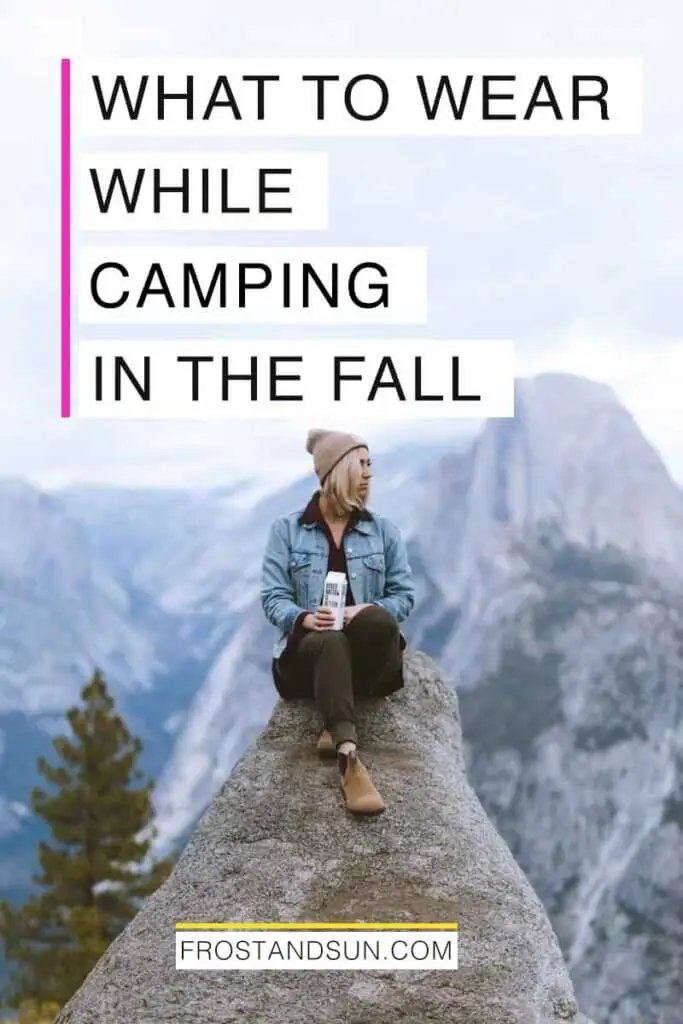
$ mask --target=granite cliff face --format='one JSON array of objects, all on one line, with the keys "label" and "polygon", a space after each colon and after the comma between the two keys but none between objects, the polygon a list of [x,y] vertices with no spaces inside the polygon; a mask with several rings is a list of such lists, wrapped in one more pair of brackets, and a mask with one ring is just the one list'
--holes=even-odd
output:
[{"label": "granite cliff face", "polygon": [[469,776],[483,804],[535,886],[551,916],[583,1003],[600,1022],[678,1024],[683,1020],[683,857],[683,594],[668,589],[618,552],[589,552],[567,545],[542,547],[538,540],[527,565],[534,592],[509,621],[500,621],[491,636],[480,684],[460,698],[467,742]]},{"label": "granite cliff face", "polygon": [[458,680],[470,779],[485,808],[544,901],[564,951],[582,1005],[601,1024],[680,1024],[683,1020],[683,906],[683,493],[609,388],[561,375],[519,383],[516,420],[489,423],[468,454],[443,459],[425,503],[432,511],[430,531],[416,553],[430,580],[430,598],[419,611],[411,641],[434,657]]},{"label": "granite cliff face", "polygon": [[[341,804],[336,766],[319,762],[313,750],[318,720],[308,704],[278,705],[265,732],[240,761],[202,819],[173,874],[114,943],[58,1018],[58,1024],[209,1024],[257,1021],[261,1024],[388,1024],[456,1020],[461,1024],[551,1024],[582,1021],[560,949],[542,905],[486,815],[466,779],[457,698],[432,661],[420,654],[408,655],[405,691],[388,700],[364,705],[359,729],[366,759],[389,805],[381,819],[359,820],[347,815]],[[460,969],[452,972],[234,972],[176,972],[173,925],[181,921],[458,921],[460,925]]]}]

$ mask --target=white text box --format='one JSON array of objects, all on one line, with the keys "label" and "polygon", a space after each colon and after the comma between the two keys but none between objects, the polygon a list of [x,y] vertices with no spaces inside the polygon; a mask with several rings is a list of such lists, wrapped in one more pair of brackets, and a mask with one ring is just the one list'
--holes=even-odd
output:
[{"label": "white text box", "polygon": [[514,415],[514,347],[511,341],[384,339],[229,340],[107,341],[87,339],[78,345],[78,416],[89,418],[165,419],[324,419],[333,415],[390,421],[399,418],[428,419],[510,417]]},{"label": "white text box", "polygon": [[180,231],[185,230],[325,230],[328,226],[328,157],[320,153],[182,153],[162,152],[87,153],[81,156],[78,164],[79,227],[84,230]]},{"label": "white text box", "polygon": [[[579,57],[572,58],[303,58],[195,59],[88,59],[74,62],[74,96],[80,133],[90,136],[340,136],[532,136],[639,135],[642,129],[642,62],[641,58]],[[322,82],[322,76],[333,76],[339,80]]]},{"label": "white text box", "polygon": [[180,970],[453,970],[458,968],[458,930],[371,930],[312,930],[214,930],[180,931],[176,933],[176,968]]},{"label": "white text box", "polygon": [[427,250],[407,247],[188,246],[182,247],[82,247],[79,258],[79,319],[85,324],[194,325],[222,323],[335,324],[422,324],[427,320]]}]

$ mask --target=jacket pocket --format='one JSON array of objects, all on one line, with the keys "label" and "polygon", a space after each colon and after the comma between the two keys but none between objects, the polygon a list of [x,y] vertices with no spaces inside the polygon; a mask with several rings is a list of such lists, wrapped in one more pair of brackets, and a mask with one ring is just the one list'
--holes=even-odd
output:
[{"label": "jacket pocket", "polygon": [[311,566],[312,556],[309,552],[295,552],[291,554],[290,563],[290,569],[293,571]]},{"label": "jacket pocket", "polygon": [[289,567],[290,576],[292,580],[294,588],[296,604],[302,607],[308,607],[310,591],[312,557],[310,553],[306,552],[295,552],[291,555]]},{"label": "jacket pocket", "polygon": [[363,561],[364,573],[367,583],[367,597],[369,601],[375,600],[384,596],[386,580],[386,565],[384,553],[375,553],[363,556]]},{"label": "jacket pocket", "polygon": [[366,555],[363,558],[364,565],[369,569],[384,573],[385,571],[385,558],[384,554],[378,553]]}]

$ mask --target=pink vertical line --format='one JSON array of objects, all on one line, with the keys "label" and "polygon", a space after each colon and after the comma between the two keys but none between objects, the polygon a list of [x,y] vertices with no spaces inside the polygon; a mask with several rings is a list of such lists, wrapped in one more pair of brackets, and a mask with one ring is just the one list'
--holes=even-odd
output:
[{"label": "pink vertical line", "polygon": [[70,417],[71,413],[71,210],[71,103],[70,58],[61,59],[61,417]]}]

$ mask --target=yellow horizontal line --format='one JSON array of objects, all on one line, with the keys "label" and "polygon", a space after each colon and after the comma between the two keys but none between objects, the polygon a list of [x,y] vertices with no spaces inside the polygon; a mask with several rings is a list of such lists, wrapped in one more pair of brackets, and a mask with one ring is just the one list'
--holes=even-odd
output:
[{"label": "yellow horizontal line", "polygon": [[376,923],[342,922],[332,923],[328,922],[262,923],[214,923],[200,922],[196,923],[184,922],[175,924],[176,930],[190,930],[194,931],[207,930],[270,930],[277,931],[300,930],[362,930],[366,931],[375,930],[404,930],[408,931],[421,930],[458,930],[460,926],[456,923]]}]

